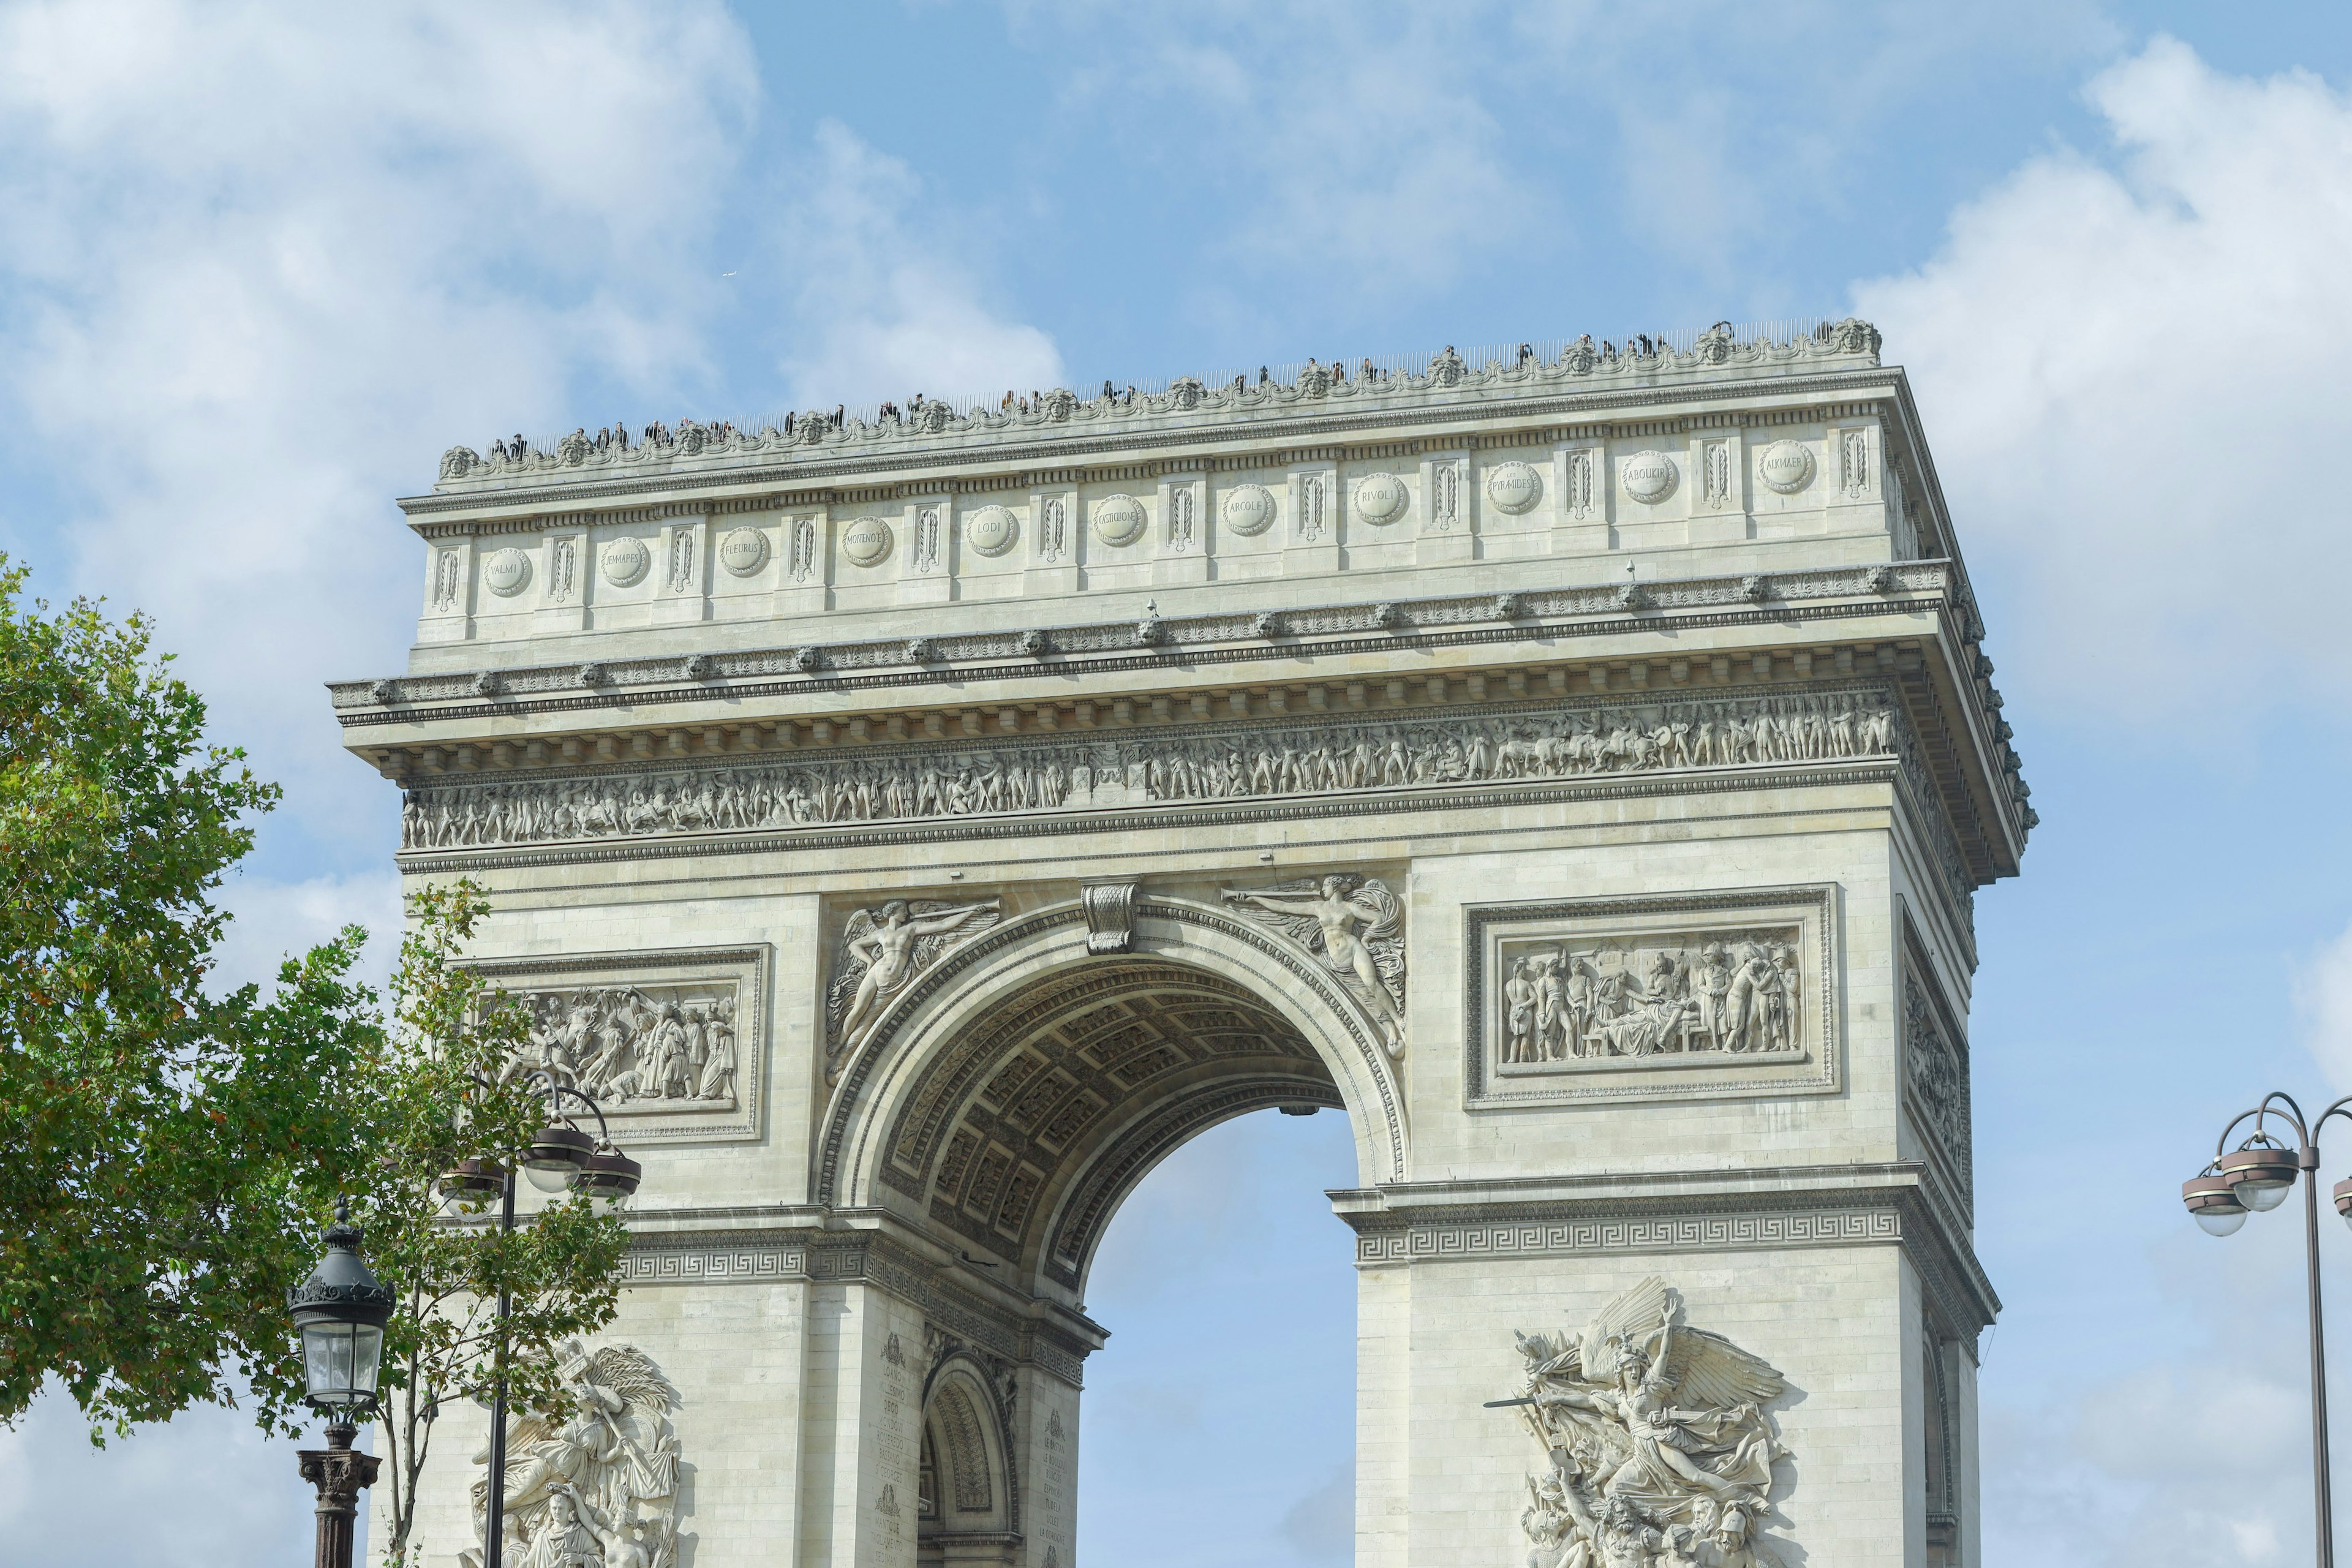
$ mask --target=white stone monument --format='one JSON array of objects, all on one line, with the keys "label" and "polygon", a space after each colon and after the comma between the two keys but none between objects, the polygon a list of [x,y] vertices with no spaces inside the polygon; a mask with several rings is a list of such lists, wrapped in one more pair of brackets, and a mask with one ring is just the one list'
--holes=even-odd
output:
[{"label": "white stone monument", "polygon": [[[801,416],[761,431],[695,425],[449,451],[433,491],[401,503],[424,544],[422,621],[406,674],[331,688],[348,747],[404,790],[403,874],[482,880],[496,904],[481,952],[646,1165],[620,1321],[579,1352],[578,1419],[533,1430],[542,1469],[574,1479],[510,1501],[517,1544],[613,1565],[999,1563],[1074,1568],[1088,1262],[1122,1199],[1160,1158],[1206,1126],[1265,1107],[1347,1117],[1360,1172],[1333,1205],[1358,1237],[1357,1561],[1366,1568],[1976,1564],[1975,1352],[1998,1303],[1973,1254],[1968,1045],[1973,888],[2015,871],[2032,822],[1972,595],[1906,381],[1867,323],[1844,320],[1778,342],[1731,332],[1289,372],[1140,393]],[[436,1566],[477,1545],[475,1440],[441,1442],[418,1532]]]}]

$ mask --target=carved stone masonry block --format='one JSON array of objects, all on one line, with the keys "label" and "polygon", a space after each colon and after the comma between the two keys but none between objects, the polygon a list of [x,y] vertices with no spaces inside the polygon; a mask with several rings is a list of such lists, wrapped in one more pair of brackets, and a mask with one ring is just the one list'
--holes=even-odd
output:
[{"label": "carved stone masonry block", "polygon": [[1521,1394],[1489,1406],[1518,1409],[1549,1464],[1544,1474],[1528,1478],[1529,1506],[1520,1515],[1538,1567],[1578,1563],[1684,1568],[1781,1561],[1757,1539],[1773,1511],[1777,1465],[1788,1458],[1770,1410],[1788,1390],[1779,1371],[1720,1334],[1686,1324],[1681,1295],[1652,1276],[1612,1300],[1582,1330],[1517,1336],[1528,1369]]},{"label": "carved stone masonry block", "polygon": [[1134,914],[1139,888],[1134,879],[1116,882],[1090,883],[1082,886],[1080,897],[1088,929],[1087,949],[1090,954],[1102,955],[1129,953],[1134,950]]},{"label": "carved stone masonry block", "polygon": [[1834,949],[1835,890],[1826,886],[1477,907],[1467,913],[1468,1090],[1474,1107],[1832,1090],[1839,1085],[1842,1061]]},{"label": "carved stone masonry block", "polygon": [[523,1006],[530,1021],[530,1038],[516,1065],[541,1070],[596,1098],[618,1142],[732,1142],[756,1138],[767,1047],[766,1005],[771,949],[763,944],[746,948],[654,951],[483,962],[472,966]]}]

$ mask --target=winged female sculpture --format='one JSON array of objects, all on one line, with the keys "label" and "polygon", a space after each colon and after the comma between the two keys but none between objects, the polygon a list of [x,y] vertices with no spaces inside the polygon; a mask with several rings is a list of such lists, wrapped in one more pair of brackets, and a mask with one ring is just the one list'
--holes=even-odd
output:
[{"label": "winged female sculpture", "polygon": [[1318,888],[1312,884],[1286,884],[1262,890],[1226,889],[1224,898],[1255,918],[1276,928],[1316,956],[1368,1007],[1383,1030],[1383,1043],[1391,1057],[1402,1057],[1404,1041],[1403,999],[1405,963],[1402,931],[1402,904],[1381,881],[1345,873],[1323,876]]},{"label": "winged female sculpture", "polygon": [[1612,1300],[1578,1334],[1517,1336],[1528,1369],[1526,1393],[1495,1405],[1519,1407],[1552,1463],[1549,1475],[1533,1479],[1523,1523],[1534,1545],[1528,1568],[1610,1568],[1689,1563],[1704,1568],[1749,1568],[1776,1562],[1753,1533],[1769,1510],[1774,1463],[1786,1455],[1763,1408],[1787,1387],[1779,1372],[1719,1335],[1685,1325],[1678,1294],[1652,1276]]},{"label": "winged female sculpture", "polygon": [[998,900],[992,899],[963,905],[925,900],[891,900],[877,910],[859,910],[851,916],[843,936],[828,993],[828,1016],[833,1033],[832,1057],[836,1067],[869,1033],[892,996],[949,948],[996,924],[1002,913]]}]

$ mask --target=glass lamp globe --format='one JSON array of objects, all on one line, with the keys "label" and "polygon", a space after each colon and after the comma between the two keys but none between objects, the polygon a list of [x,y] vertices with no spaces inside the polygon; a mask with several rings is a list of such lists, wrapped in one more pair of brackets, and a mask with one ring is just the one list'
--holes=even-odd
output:
[{"label": "glass lamp globe", "polygon": [[2292,1183],[2246,1182],[2239,1184],[2238,1194],[2244,1207],[2253,1212],[2270,1212],[2284,1203]]},{"label": "glass lamp globe", "polygon": [[2299,1172],[2294,1152],[2259,1143],[2224,1156],[2217,1162],[2218,1173],[2244,1207],[2252,1212],[2269,1212],[2284,1201]]},{"label": "glass lamp globe", "polygon": [[578,1130],[562,1124],[551,1124],[536,1133],[523,1162],[526,1175],[536,1189],[548,1194],[561,1193],[570,1186],[595,1149],[594,1142]]},{"label": "glass lamp globe", "polygon": [[2247,1212],[2227,1180],[2220,1175],[2207,1173],[2182,1184],[2182,1202],[2205,1233],[2219,1237],[2231,1235],[2243,1225]]},{"label": "glass lamp globe", "polygon": [[395,1304],[395,1293],[373,1276],[360,1255],[362,1231],[349,1222],[347,1211],[339,1206],[337,1221],[326,1232],[327,1251],[306,1281],[288,1293],[289,1308],[300,1338],[308,1403],[326,1411],[348,1412],[370,1409],[376,1402],[383,1329]]}]

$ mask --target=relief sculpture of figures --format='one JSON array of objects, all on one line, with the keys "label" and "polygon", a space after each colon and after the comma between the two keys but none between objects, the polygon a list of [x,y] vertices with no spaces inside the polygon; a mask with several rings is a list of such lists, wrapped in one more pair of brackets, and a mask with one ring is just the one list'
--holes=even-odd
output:
[{"label": "relief sculpture of figures", "polygon": [[1580,946],[1561,942],[1514,941],[1505,950],[1499,1058],[1506,1068],[1700,1053],[1749,1056],[1790,1053],[1801,1048],[1801,988],[1795,931],[1791,929]]},{"label": "relief sculpture of figures", "polygon": [[530,1019],[529,1042],[512,1059],[509,1070],[538,1069],[560,1084],[593,1094],[608,1110],[727,1110],[735,1108],[740,1050],[737,1037],[736,999],[731,983],[696,985],[610,986],[518,994]]},{"label": "relief sculpture of figures", "polygon": [[998,900],[957,905],[936,901],[893,900],[875,910],[860,910],[850,917],[839,949],[827,997],[834,1068],[863,1042],[894,995],[947,951],[996,924],[1002,916]]},{"label": "relief sculpture of figures", "polygon": [[1383,1044],[1392,1058],[1401,1057],[1404,1044],[1402,907],[1381,881],[1344,873],[1324,876],[1319,884],[1290,883],[1262,890],[1226,890],[1223,897],[1263,922],[1273,924],[1319,958],[1373,1014],[1383,1031]]},{"label": "relief sculpture of figures", "polygon": [[1679,1295],[1652,1276],[1612,1300],[1579,1333],[1518,1335],[1528,1373],[1524,1394],[1489,1407],[1517,1407],[1551,1465],[1547,1474],[1528,1480],[1530,1500],[1521,1522],[1533,1544],[1528,1568],[1776,1568],[1780,1563],[1755,1533],[1770,1512],[1774,1463],[1787,1456],[1763,1407],[1785,1392],[1785,1381],[1774,1368],[1718,1335],[1685,1325]]},{"label": "relief sculpture of figures", "polygon": [[1050,810],[1612,776],[1706,767],[1748,767],[1898,755],[1894,709],[1855,692],[1612,708],[1570,708],[1491,716],[1328,723],[1310,728],[1263,725],[1120,743],[1039,742],[1015,747],[927,748],[917,753],[542,782],[437,784],[411,790],[404,802],[402,847],[411,851],[601,838],[749,831]]},{"label": "relief sculpture of figures", "polygon": [[[567,1345],[565,1405],[554,1411],[524,1415],[509,1430],[502,1561],[518,1568],[677,1568],[679,1450],[669,1418],[677,1393],[644,1352],[630,1345],[606,1346],[589,1352],[575,1340]],[[488,1514],[487,1475],[471,1488],[477,1539]],[[479,1548],[460,1554],[467,1568],[481,1568]],[[475,1464],[488,1466],[487,1443],[474,1456]]]}]

